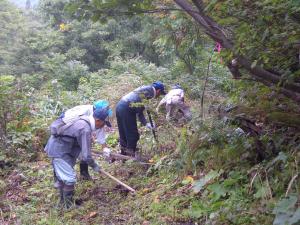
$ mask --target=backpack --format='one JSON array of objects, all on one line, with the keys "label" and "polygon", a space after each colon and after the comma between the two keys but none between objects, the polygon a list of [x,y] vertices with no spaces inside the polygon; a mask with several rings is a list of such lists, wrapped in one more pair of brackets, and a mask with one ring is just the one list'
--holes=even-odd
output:
[{"label": "backpack", "polygon": [[73,136],[65,135],[63,135],[63,132],[72,125],[76,122],[80,120],[82,120],[89,124],[89,126],[91,126],[89,122],[85,116],[81,116],[83,117],[79,117],[71,122],[67,123],[67,124],[63,122],[62,118],[58,118],[58,119],[51,123],[50,128],[50,134],[54,136],[55,137],[65,137],[74,138]]}]

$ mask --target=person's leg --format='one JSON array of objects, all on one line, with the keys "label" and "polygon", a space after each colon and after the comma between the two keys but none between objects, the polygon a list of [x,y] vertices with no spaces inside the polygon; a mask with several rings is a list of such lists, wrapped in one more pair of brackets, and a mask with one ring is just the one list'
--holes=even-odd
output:
[{"label": "person's leg", "polygon": [[70,185],[64,184],[63,188],[63,192],[64,206],[67,210],[68,209],[75,205],[74,198],[73,200],[74,195],[75,185],[73,184],[68,184]]},{"label": "person's leg", "polygon": [[175,108],[173,104],[166,104],[166,113],[167,111],[166,117],[167,121],[170,121],[174,116],[174,108]]},{"label": "person's leg", "polygon": [[76,173],[73,167],[67,163],[67,162],[60,158],[54,158],[52,162],[58,180],[61,181],[62,187],[60,187],[61,199],[62,200],[63,200],[64,207],[68,209],[69,208],[74,205],[74,203],[73,199],[75,186],[76,180]]},{"label": "person's leg", "polygon": [[126,133],[125,131],[127,142],[126,151],[126,155],[128,155],[134,157],[137,150],[137,143],[139,139],[139,135],[137,125],[136,117],[136,113],[134,112],[129,112],[126,117],[126,120],[122,121],[124,122],[124,126],[126,129]]},{"label": "person's leg", "polygon": [[125,155],[125,151],[127,144],[126,135],[125,133],[124,120],[126,120],[126,111],[125,107],[127,106],[123,103],[123,105],[120,101],[117,105],[116,109],[116,113],[117,123],[119,135],[119,142],[120,146],[121,154]]},{"label": "person's leg", "polygon": [[55,187],[58,191],[59,195],[59,200],[57,204],[58,207],[62,206],[64,202],[63,195],[63,189],[64,183],[60,180],[59,179],[56,174],[55,169],[53,163],[52,164],[53,169],[54,181],[54,189]]},{"label": "person's leg", "polygon": [[80,153],[78,158],[80,161],[79,168],[80,166],[80,178],[83,180],[91,180],[91,175],[90,177],[88,165],[85,161],[81,160],[83,159],[82,154],[83,153]]},{"label": "person's leg", "polygon": [[80,177],[84,180],[91,180],[91,176],[90,176],[88,168],[88,164],[84,161],[80,161]]},{"label": "person's leg", "polygon": [[185,104],[184,102],[180,102],[177,106],[177,107],[183,114],[182,118],[179,119],[179,122],[187,122],[191,120],[192,118],[192,114],[190,110],[190,107]]}]

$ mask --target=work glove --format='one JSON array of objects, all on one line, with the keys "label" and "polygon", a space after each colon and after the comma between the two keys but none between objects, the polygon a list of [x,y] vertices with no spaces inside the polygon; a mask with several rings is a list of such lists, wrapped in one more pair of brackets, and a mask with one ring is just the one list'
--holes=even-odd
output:
[{"label": "work glove", "polygon": [[111,150],[108,148],[106,146],[103,150],[103,155],[105,158],[109,158],[111,153]]},{"label": "work glove", "polygon": [[101,168],[99,165],[95,163],[94,167],[93,165],[93,170],[96,172],[100,172]]},{"label": "work glove", "polygon": [[151,130],[155,129],[155,125],[154,123],[152,127],[151,124],[152,123],[148,123],[147,122],[146,127]]}]

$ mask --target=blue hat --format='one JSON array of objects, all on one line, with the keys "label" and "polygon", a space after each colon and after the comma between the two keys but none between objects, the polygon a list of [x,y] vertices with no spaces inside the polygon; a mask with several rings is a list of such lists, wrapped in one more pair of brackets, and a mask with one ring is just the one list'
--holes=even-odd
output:
[{"label": "blue hat", "polygon": [[104,121],[107,126],[110,127],[111,127],[111,123],[105,119],[109,116],[109,110],[108,110],[105,108],[97,108],[99,109],[95,109],[93,113],[93,116],[97,119]]},{"label": "blue hat", "polygon": [[165,95],[166,93],[164,89],[165,89],[164,84],[162,82],[158,81],[154,82],[152,85],[156,90],[160,90],[161,92],[161,94]]},{"label": "blue hat", "polygon": [[112,115],[112,111],[109,107],[109,102],[105,100],[99,100],[95,102],[94,101],[93,108],[94,106],[94,110],[99,109],[106,108],[108,111],[110,118]]}]

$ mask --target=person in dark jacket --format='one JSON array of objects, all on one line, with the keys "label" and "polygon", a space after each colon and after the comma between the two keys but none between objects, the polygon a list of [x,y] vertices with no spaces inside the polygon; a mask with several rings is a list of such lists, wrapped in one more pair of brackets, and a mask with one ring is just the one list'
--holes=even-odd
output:
[{"label": "person in dark jacket", "polygon": [[144,86],[138,88],[126,95],[121,98],[116,107],[116,114],[119,133],[119,142],[121,150],[121,154],[130,156],[135,157],[137,150],[137,143],[139,139],[139,135],[137,127],[137,116],[142,124],[149,129],[155,129],[151,125],[146,119],[143,112],[145,108],[142,101],[146,100],[159,97],[161,94],[165,95],[165,88],[163,83],[156,81],[152,85]]},{"label": "person in dark jacket", "polygon": [[84,115],[67,124],[63,122],[62,118],[55,120],[50,127],[50,131],[51,135],[46,145],[45,150],[50,158],[52,159],[52,165],[55,172],[56,179],[58,182],[56,188],[58,188],[60,193],[60,200],[59,204],[64,206],[65,208],[69,208],[74,204],[73,200],[75,183],[76,183],[76,174],[74,167],[79,154],[81,154],[82,160],[92,167],[95,172],[99,172],[101,167],[93,160],[91,153],[91,143],[92,139],[91,136],[93,131],[102,128],[109,122],[105,120],[109,114],[108,109],[96,109],[93,113],[93,115],[88,116]]}]

